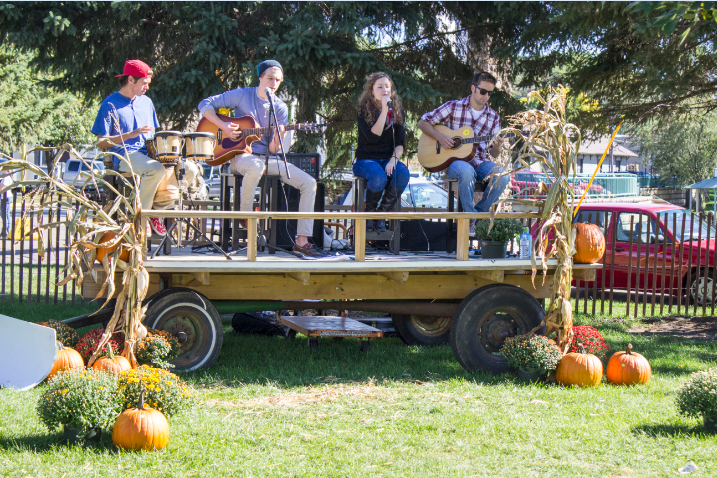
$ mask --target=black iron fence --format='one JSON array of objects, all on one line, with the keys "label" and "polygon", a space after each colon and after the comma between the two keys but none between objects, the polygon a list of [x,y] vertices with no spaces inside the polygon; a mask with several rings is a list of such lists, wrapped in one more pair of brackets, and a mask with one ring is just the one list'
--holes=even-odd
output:
[{"label": "black iron fence", "polygon": [[[595,280],[574,280],[575,313],[634,316],[714,314],[717,279],[715,264],[715,221],[713,215],[697,214],[679,209],[651,213],[644,210],[614,208],[610,210],[581,210],[575,221],[598,225],[605,235],[607,247]],[[58,288],[57,279],[68,260],[69,246],[74,239],[64,225],[45,231],[45,257],[38,256],[37,236],[29,232],[38,225],[68,220],[77,209],[58,206],[52,210],[23,216],[26,198],[15,190],[9,203],[11,224],[6,229],[7,239],[2,240],[2,268],[0,301],[53,304],[85,304],[74,281]],[[205,221],[195,225],[214,242],[220,242],[220,221]],[[219,210],[218,201],[184,203],[188,209]],[[351,225],[347,220],[331,224],[337,238],[346,238]],[[184,241],[193,239],[193,229],[184,227],[180,232]],[[344,206],[327,206],[326,211],[350,209]],[[525,223],[535,233],[536,223],[532,218]],[[510,246],[517,253],[517,243]]]}]

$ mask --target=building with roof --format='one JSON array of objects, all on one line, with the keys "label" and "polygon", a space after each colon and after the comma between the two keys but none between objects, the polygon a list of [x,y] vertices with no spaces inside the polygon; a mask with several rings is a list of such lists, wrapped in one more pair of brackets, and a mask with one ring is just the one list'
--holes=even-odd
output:
[{"label": "building with roof", "polygon": [[[626,147],[623,138],[616,138],[611,147],[612,151],[608,153],[603,162],[600,171],[605,173],[614,172],[624,172],[636,170],[635,166],[631,166],[628,170],[628,166],[635,165],[641,170],[643,160],[639,155]],[[608,145],[610,140],[610,136],[606,136],[594,141],[584,141],[581,145],[577,157],[578,172],[583,173],[592,174],[596,169],[598,164]]]}]

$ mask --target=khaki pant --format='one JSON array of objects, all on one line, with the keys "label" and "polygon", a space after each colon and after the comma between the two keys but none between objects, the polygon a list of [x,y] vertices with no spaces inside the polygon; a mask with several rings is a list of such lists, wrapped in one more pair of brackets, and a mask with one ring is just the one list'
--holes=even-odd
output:
[{"label": "khaki pant", "polygon": [[[130,162],[135,175],[140,176],[139,193],[139,197],[142,209],[144,211],[151,210],[158,186],[164,176],[165,168],[163,164],[139,152],[134,152],[129,155]],[[190,161],[185,161],[185,179],[189,185],[199,172],[197,165]],[[119,171],[125,173],[130,172],[130,168],[125,161],[120,161]]]},{"label": "khaki pant", "polygon": [[[240,211],[252,211],[255,190],[265,169],[264,157],[251,154],[243,154],[234,157],[231,161],[229,169],[233,174],[239,174],[243,176],[240,195]],[[314,208],[316,191],[316,182],[314,178],[292,164],[287,164],[291,178],[287,177],[284,163],[276,156],[270,156],[268,163],[268,174],[272,176],[280,176],[281,180],[300,191],[299,212],[313,212]],[[310,237],[313,233],[313,219],[300,219],[297,224],[297,235]]]}]

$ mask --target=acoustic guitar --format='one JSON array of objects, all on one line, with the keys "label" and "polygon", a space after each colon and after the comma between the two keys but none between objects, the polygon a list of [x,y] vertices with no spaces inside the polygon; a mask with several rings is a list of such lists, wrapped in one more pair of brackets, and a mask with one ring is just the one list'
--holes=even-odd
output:
[{"label": "acoustic guitar", "polygon": [[[242,134],[236,139],[232,139],[225,134],[220,128],[205,118],[201,119],[197,127],[197,132],[207,132],[213,134],[216,139],[216,146],[214,150],[214,159],[205,161],[208,166],[218,166],[228,161],[238,154],[252,153],[251,144],[260,139],[261,135],[269,133],[269,128],[260,126],[252,116],[244,116],[236,118],[229,117],[221,114],[216,115],[223,121],[237,124]],[[295,130],[300,131],[313,131],[322,129],[327,124],[305,123],[293,124],[284,126],[287,131]]]},{"label": "acoustic guitar", "polygon": [[[439,132],[453,139],[454,144],[454,148],[444,148],[436,139],[424,133],[419,140],[417,154],[419,163],[427,170],[431,172],[439,172],[444,170],[450,166],[455,160],[470,161],[474,158],[477,150],[477,143],[488,142],[493,139],[494,135],[474,136],[474,132],[472,126],[467,126],[454,130],[442,125],[437,125],[433,127]],[[504,137],[511,137],[516,136],[512,133],[508,133]]]}]

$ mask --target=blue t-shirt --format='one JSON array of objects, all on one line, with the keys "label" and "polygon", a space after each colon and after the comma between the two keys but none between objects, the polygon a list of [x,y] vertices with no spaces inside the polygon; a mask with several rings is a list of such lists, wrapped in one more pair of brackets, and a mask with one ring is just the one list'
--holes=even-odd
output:
[{"label": "blue t-shirt", "polygon": [[[253,117],[261,127],[268,127],[269,123],[269,101],[261,98],[257,92],[258,87],[249,87],[247,88],[235,89],[216,96],[212,96],[201,101],[198,107],[201,116],[206,110],[224,108],[234,109],[234,113],[236,117],[247,116]],[[284,102],[274,95],[274,107],[279,125],[287,125],[288,119],[288,108]],[[252,152],[257,155],[265,154],[269,135],[263,134],[261,139],[251,144]]]},{"label": "blue t-shirt", "polygon": [[[138,96],[132,101],[117,91],[106,98],[101,104],[91,131],[94,134],[101,136],[114,136],[133,131],[140,127],[145,126],[159,127],[154,107],[150,98],[145,95]],[[124,147],[111,147],[110,151],[124,156],[126,147],[127,154],[137,151],[146,154],[145,140],[154,137],[152,133],[139,135],[138,137],[124,140]],[[119,158],[113,158],[115,168],[119,167]],[[118,119],[120,128],[117,129],[113,115]]]}]

